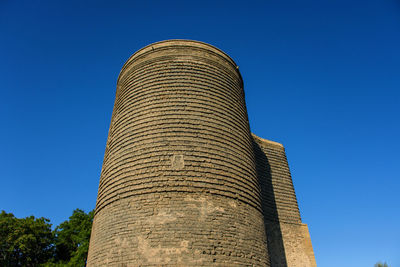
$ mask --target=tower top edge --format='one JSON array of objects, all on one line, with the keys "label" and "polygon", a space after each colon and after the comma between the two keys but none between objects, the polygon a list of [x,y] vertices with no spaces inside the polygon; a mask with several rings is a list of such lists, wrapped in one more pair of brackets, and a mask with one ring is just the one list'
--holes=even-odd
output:
[{"label": "tower top edge", "polygon": [[268,145],[272,145],[284,149],[284,148],[283,144],[273,141],[269,140],[259,137],[253,133],[252,134],[253,138],[257,141],[264,144]]},{"label": "tower top edge", "polygon": [[232,64],[234,68],[238,69],[239,67],[231,57],[226,53],[220,49],[210,44],[201,41],[186,39],[167,39],[169,40],[164,40],[152,43],[143,47],[132,54],[124,64],[119,74],[118,79],[119,81],[119,78],[129,64],[136,58],[145,53],[155,49],[171,47],[182,46],[197,48],[202,48],[210,51],[216,53],[224,58]]}]

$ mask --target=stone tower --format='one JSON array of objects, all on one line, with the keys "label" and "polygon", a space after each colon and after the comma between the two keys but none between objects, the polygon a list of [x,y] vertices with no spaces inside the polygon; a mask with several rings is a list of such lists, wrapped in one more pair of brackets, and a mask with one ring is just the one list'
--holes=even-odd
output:
[{"label": "stone tower", "polygon": [[[242,78],[234,61],[222,51],[210,45],[196,41],[180,40],[170,40],[151,44],[132,55],[124,65],[118,79],[116,96],[102,169],[88,257],[88,266],[316,266],[312,265],[290,265],[290,256],[295,253],[305,259],[313,257],[308,231],[301,222],[293,187],[283,148],[276,149],[267,141],[251,135],[245,103]],[[298,248],[309,242],[308,251]]]}]

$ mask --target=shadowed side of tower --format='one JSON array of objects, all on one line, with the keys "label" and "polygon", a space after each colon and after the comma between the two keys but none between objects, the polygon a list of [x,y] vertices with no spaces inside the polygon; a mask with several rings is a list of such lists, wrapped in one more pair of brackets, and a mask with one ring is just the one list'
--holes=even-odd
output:
[{"label": "shadowed side of tower", "polygon": [[252,142],[244,99],[243,82],[235,64],[226,54],[212,46],[197,41],[171,40],[152,44],[136,52],[123,67],[118,80],[116,97],[102,169],[88,257],[88,266],[211,266],[269,266],[263,217]]}]

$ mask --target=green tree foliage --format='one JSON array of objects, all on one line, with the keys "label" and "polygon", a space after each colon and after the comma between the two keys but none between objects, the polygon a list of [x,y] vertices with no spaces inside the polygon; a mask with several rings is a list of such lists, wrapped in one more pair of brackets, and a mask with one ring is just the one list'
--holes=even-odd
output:
[{"label": "green tree foliage", "polygon": [[378,262],[380,263],[377,263],[373,266],[376,267],[389,267],[387,263],[386,262],[384,263]]},{"label": "green tree foliage", "polygon": [[63,263],[67,266],[85,266],[88,252],[90,234],[94,215],[93,211],[87,213],[77,208],[69,218],[69,220],[62,223],[55,229],[55,249],[56,247],[55,259],[57,263]]},{"label": "green tree foliage", "polygon": [[48,219],[44,218],[36,218],[32,216],[20,219],[15,218],[13,214],[2,211],[0,215],[0,266],[37,266],[48,261],[52,257],[54,249],[53,240],[53,235],[50,224]]},{"label": "green tree foliage", "polygon": [[72,266],[76,267],[85,266],[87,257],[90,235],[93,218],[93,212],[86,213],[80,209],[76,209],[67,221],[63,222],[52,231],[48,218],[36,218],[32,216],[20,219],[15,218],[13,214],[2,211],[0,215],[0,266],[8,267],[9,266],[35,266],[56,267]]}]

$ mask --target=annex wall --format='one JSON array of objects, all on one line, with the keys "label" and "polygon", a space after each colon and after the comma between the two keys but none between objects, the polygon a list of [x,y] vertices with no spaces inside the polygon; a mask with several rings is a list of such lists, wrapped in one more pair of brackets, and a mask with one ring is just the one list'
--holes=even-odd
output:
[{"label": "annex wall", "polygon": [[261,191],[262,206],[265,226],[267,236],[271,267],[314,267],[316,264],[309,233],[307,226],[301,222],[301,218],[289,168],[284,147],[280,144],[275,142],[260,138],[253,134],[253,142],[256,161],[256,165]]}]

